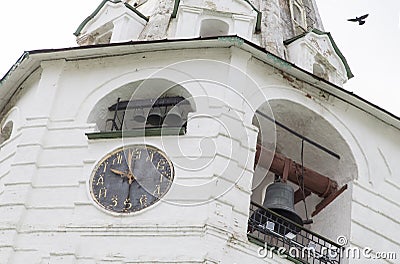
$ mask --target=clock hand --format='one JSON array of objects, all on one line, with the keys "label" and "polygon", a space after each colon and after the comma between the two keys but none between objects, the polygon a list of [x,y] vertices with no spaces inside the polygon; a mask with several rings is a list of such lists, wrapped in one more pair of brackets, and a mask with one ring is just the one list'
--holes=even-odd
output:
[{"label": "clock hand", "polygon": [[130,178],[129,175],[130,174],[128,174],[125,172],[124,172],[111,168],[110,170],[114,173],[120,175],[121,177],[125,176],[129,178]]},{"label": "clock hand", "polygon": [[130,172],[132,173],[132,169],[131,165],[132,159],[132,151],[130,150],[128,150],[128,162],[127,160],[128,167]]},{"label": "clock hand", "polygon": [[119,175],[123,178],[124,176],[128,178],[128,180],[129,184],[133,183],[134,179],[135,181],[136,179],[132,172],[130,170],[128,173],[124,172],[111,168],[110,170],[114,173]]},{"label": "clock hand", "polygon": [[[131,202],[130,201],[130,195],[132,183],[129,177],[129,184],[128,193],[127,197],[125,201],[125,209],[123,210],[129,210],[132,206]],[[126,206],[129,205],[128,207]]]},{"label": "clock hand", "polygon": [[127,175],[125,175],[129,178],[128,179],[130,185],[135,179],[136,181],[136,178],[133,173],[132,168],[132,150],[128,150],[128,158],[127,162],[128,168],[129,170]]},{"label": "clock hand", "polygon": [[136,178],[132,172],[130,172],[132,171],[128,172],[127,178],[128,177],[129,184],[134,183],[132,182],[136,180]]}]

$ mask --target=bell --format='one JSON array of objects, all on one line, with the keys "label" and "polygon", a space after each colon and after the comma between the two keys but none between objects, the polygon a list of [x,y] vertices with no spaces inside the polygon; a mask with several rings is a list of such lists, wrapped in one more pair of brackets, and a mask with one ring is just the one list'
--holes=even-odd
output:
[{"label": "bell", "polygon": [[[293,237],[301,230],[299,226],[303,226],[302,218],[294,211],[294,189],[288,184],[281,182],[274,182],[267,187],[263,206],[253,211],[253,212],[249,219],[248,231],[252,232],[256,230],[267,234],[272,231],[288,238]],[[277,215],[286,218],[292,221],[285,221],[278,217]],[[263,208],[269,209],[268,211]]]},{"label": "bell", "polygon": [[181,111],[179,110],[178,106],[174,106],[168,113],[165,117],[164,122],[165,125],[173,127],[181,127],[183,120],[181,115]]},{"label": "bell", "polygon": [[262,206],[269,209],[286,218],[287,218],[300,225],[303,225],[303,222],[300,216],[299,217],[294,208],[294,191],[293,187],[288,184],[281,182],[276,182],[271,184],[267,187],[264,202]]},{"label": "bell", "polygon": [[139,109],[135,111],[135,116],[134,114],[133,120],[138,123],[144,123],[146,120],[145,113],[144,115],[144,111],[143,109]]},{"label": "bell", "polygon": [[[299,225],[303,226],[303,221],[301,217],[297,214],[294,208],[294,191],[293,187],[285,183],[281,182],[274,182],[267,187],[264,202],[263,207],[267,208],[281,216],[282,216],[294,222]],[[278,233],[287,233],[290,231],[298,233],[299,228],[289,222],[288,224],[279,226],[278,229]]]},{"label": "bell", "polygon": [[154,126],[158,126],[162,123],[163,117],[163,116],[159,107],[153,107],[150,111],[148,116],[147,119],[147,123]]}]

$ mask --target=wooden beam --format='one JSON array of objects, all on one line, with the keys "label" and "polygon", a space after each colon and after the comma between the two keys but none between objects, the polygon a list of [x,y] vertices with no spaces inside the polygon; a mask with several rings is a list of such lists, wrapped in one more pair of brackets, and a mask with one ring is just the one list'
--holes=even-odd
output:
[{"label": "wooden beam", "polygon": [[[302,201],[304,197],[303,198],[303,193],[301,189],[302,188],[300,188],[296,190],[294,194],[294,204],[296,204],[301,201]],[[311,192],[307,190],[304,191],[304,196],[307,197],[312,194],[311,193]]]},{"label": "wooden beam", "polygon": [[[281,154],[275,153],[269,150],[258,144],[256,153],[255,164],[257,164],[280,176],[287,173],[287,179],[292,182],[300,186],[299,178],[301,174],[301,165],[289,159]],[[304,174],[304,188],[316,194],[321,197],[325,198],[336,192],[338,189],[338,185],[336,181],[332,180],[328,177],[321,174],[304,166],[303,170]],[[285,164],[289,164],[287,163],[291,164],[285,169]],[[271,164],[268,162],[272,160]]]},{"label": "wooden beam", "polygon": [[347,189],[347,184],[344,185],[344,186],[334,193],[331,194],[323,200],[320,203],[316,205],[315,210],[312,214],[312,217],[318,214],[323,209],[328,205],[336,198]]}]

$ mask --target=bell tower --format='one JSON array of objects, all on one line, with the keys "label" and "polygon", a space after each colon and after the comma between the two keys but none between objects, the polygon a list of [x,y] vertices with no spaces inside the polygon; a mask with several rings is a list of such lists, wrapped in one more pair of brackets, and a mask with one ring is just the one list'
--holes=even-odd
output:
[{"label": "bell tower", "polygon": [[[168,38],[197,37],[202,37],[222,35],[239,35],[256,43],[267,50],[283,58],[284,54],[283,41],[289,39],[313,29],[324,30],[318,11],[315,0],[242,0],[197,1],[183,0],[156,1],[152,0],[126,0],[124,1],[103,1],[102,5],[107,4],[114,7],[119,6],[134,10],[147,20],[146,24],[140,35],[135,38],[142,40],[148,40]],[[76,33],[78,37],[83,34],[83,24]],[[95,17],[102,7],[100,6],[91,17]],[[89,17],[85,22],[91,24]],[[98,27],[103,23],[97,23]]]},{"label": "bell tower", "polygon": [[86,19],[82,22],[75,33],[79,45],[115,43],[129,41],[146,41],[168,39],[187,39],[232,36],[236,35],[252,43],[281,58],[289,61],[321,78],[341,86],[353,76],[343,56],[338,49],[329,33],[325,33],[315,0],[217,0],[202,0],[198,1],[186,0],[170,0],[166,1],[142,0],[128,0],[126,1],[102,1],[99,7]]},{"label": "bell tower", "polygon": [[[394,189],[400,121],[340,87],[353,76],[345,58],[329,33],[324,30],[315,0],[102,0],[74,31],[79,47],[27,51],[0,82],[0,229],[0,263],[148,264],[303,263],[347,263],[340,254],[343,245],[336,239],[340,236],[354,240],[354,244],[376,243],[376,249],[383,251],[382,245],[398,249],[395,230],[400,230],[392,215],[399,192]],[[305,249],[312,250],[312,255],[295,255]]]},{"label": "bell tower", "polygon": [[281,57],[285,57],[285,48],[283,44],[283,41],[304,33],[315,28],[323,31],[323,27],[322,23],[315,0],[256,0],[258,8],[262,12],[261,35],[261,41],[260,45],[264,47],[269,51]]}]

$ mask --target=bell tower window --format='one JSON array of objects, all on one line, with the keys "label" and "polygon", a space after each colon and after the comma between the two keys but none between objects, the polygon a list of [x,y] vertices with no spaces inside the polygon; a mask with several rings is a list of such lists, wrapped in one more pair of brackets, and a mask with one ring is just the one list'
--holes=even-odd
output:
[{"label": "bell tower window", "polygon": [[299,29],[303,30],[303,32],[306,28],[307,27],[306,22],[306,17],[305,13],[304,6],[301,0],[291,0],[290,3],[290,7],[292,20],[294,25],[295,32],[298,33]]},{"label": "bell tower window", "polygon": [[12,121],[8,121],[1,129],[0,140],[0,144],[1,144],[6,141],[10,138],[13,130],[13,123]]},{"label": "bell tower window", "polygon": [[[357,173],[357,167],[349,164],[354,161],[354,157],[346,141],[330,122],[313,110],[293,101],[281,99],[275,99],[267,102],[259,107],[253,119],[253,123],[259,130],[257,141],[251,199],[247,231],[248,237],[250,241],[261,245],[266,243],[270,246],[285,248],[285,252],[300,251],[305,248],[310,251],[310,255],[298,255],[293,258],[303,263],[341,263],[340,246],[334,242],[338,235],[349,236],[348,231],[351,224],[348,218],[342,216],[351,215],[351,209],[347,202],[351,199],[351,194],[346,192],[347,184]],[[332,228],[332,220],[337,224]],[[330,132],[328,138],[325,130]]]},{"label": "bell tower window", "polygon": [[153,78],[155,79],[140,80],[126,84],[112,91],[97,101],[89,115],[88,122],[94,125],[94,131],[86,134],[91,139],[129,137],[151,136],[170,135],[182,135],[186,134],[186,128],[189,121],[189,113],[195,111],[193,98],[190,94],[183,86],[164,79]]},{"label": "bell tower window", "polygon": [[110,118],[106,119],[104,132],[123,131],[127,132],[144,129],[171,129],[169,128],[179,129],[181,133],[185,133],[186,127],[189,102],[180,96],[165,96],[167,97],[131,100],[122,100],[118,98],[116,103],[108,107]]},{"label": "bell tower window", "polygon": [[329,81],[329,77],[327,72],[320,64],[316,63],[314,63],[313,66],[313,74],[321,78]]}]

